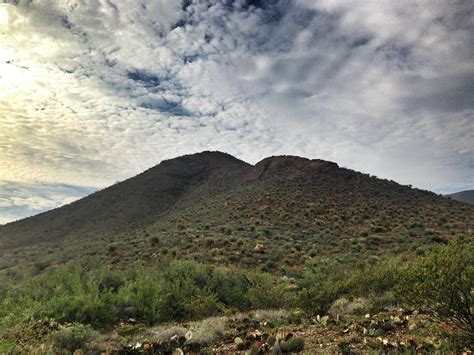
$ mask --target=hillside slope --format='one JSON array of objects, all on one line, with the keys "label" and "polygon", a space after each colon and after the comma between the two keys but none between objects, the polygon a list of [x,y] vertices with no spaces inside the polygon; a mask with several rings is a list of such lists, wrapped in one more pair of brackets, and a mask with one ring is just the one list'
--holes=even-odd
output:
[{"label": "hillside slope", "polygon": [[472,236],[474,216],[474,207],[443,198],[433,193],[412,188],[340,167],[336,163],[290,156],[269,157],[252,166],[227,154],[216,152],[204,152],[165,161],[142,174],[59,209],[0,227],[0,247],[3,264],[14,265],[26,259],[31,260],[47,255],[49,260],[58,259],[63,260],[85,254],[99,255],[112,263],[121,263],[147,259],[170,253],[176,257],[226,265],[237,265],[247,268],[260,268],[267,271],[286,273],[299,270],[310,262],[329,260],[349,264],[371,263],[390,255],[420,253],[434,243],[444,243],[455,235]]},{"label": "hillside slope", "polygon": [[245,170],[250,165],[227,154],[216,152],[204,152],[199,154],[189,155],[165,161],[154,167],[128,180],[118,183],[75,202],[57,209],[15,222],[0,227],[0,249],[45,241],[56,240],[71,234],[82,235],[99,234],[103,232],[113,232],[136,225],[140,226],[156,219],[162,213],[175,204],[187,191],[205,182],[210,182],[216,179],[224,179]]},{"label": "hillside slope", "polygon": [[462,191],[455,193],[447,195],[450,198],[456,201],[461,202],[467,203],[473,205],[474,205],[474,190],[465,190],[467,191]]}]

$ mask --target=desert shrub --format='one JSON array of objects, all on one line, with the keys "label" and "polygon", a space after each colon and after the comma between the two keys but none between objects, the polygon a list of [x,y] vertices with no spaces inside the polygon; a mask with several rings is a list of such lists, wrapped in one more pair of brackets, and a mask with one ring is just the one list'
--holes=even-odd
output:
[{"label": "desert shrub", "polygon": [[310,315],[325,315],[329,310],[334,301],[335,301],[344,293],[343,290],[342,283],[328,281],[323,284],[316,285],[312,287],[303,289],[299,294],[298,301],[299,307],[306,313]]},{"label": "desert shrub", "polygon": [[459,240],[455,240],[444,246],[439,246],[423,256],[410,263],[401,269],[399,282],[395,288],[396,294],[407,303],[418,308],[443,322],[451,323],[466,332],[474,333],[474,316],[472,312],[474,305],[474,244],[463,243]]},{"label": "desert shrub", "polygon": [[253,285],[245,273],[239,272],[225,268],[214,268],[212,275],[212,281],[210,288],[217,296],[220,302],[225,306],[231,306],[240,309],[246,309],[250,308],[250,301],[248,295],[248,289]]},{"label": "desert shrub", "polygon": [[51,336],[51,340],[53,344],[57,349],[63,350],[74,351],[83,348],[87,343],[91,341],[96,337],[97,337],[97,333],[88,325],[84,325],[79,323],[72,324],[72,325],[52,333]]},{"label": "desert shrub", "polygon": [[378,297],[391,290],[397,284],[399,275],[399,270],[403,262],[398,258],[389,258],[368,268],[364,268],[354,273],[348,280],[347,287],[351,295],[357,297],[370,295]]},{"label": "desert shrub", "polygon": [[50,266],[50,261],[46,260],[41,260],[43,261],[38,261],[34,263],[33,264],[33,268],[32,273],[33,275],[37,275],[40,274]]},{"label": "desert shrub", "polygon": [[40,317],[52,317],[61,322],[74,322],[98,325],[113,324],[116,320],[113,309],[113,299],[114,293],[109,272],[97,259],[88,259],[88,260],[71,264],[53,269],[32,278],[10,289],[7,299],[3,300],[2,305],[10,305],[10,313],[18,317],[29,316],[33,309],[33,315]]},{"label": "desert shrub", "polygon": [[233,271],[228,269],[204,265],[188,261],[166,261],[142,270],[135,275],[135,279],[128,293],[122,299],[135,305],[136,317],[142,319],[149,324],[178,320],[197,319],[214,315],[221,313],[227,307],[246,309],[251,306],[247,294],[251,285],[243,272]]},{"label": "desert shrub", "polygon": [[294,296],[288,288],[287,282],[279,282],[269,274],[259,273],[255,273],[250,276],[252,286],[248,292],[252,308],[271,309],[286,307],[292,305]]},{"label": "desert shrub", "polygon": [[127,337],[132,336],[141,331],[144,329],[144,326],[139,324],[125,324],[125,325],[118,327],[117,330],[118,335],[122,336],[123,337]]},{"label": "desert shrub", "polygon": [[[26,319],[32,315],[36,318],[49,317],[61,322],[89,324],[95,327],[107,327],[130,317],[149,325],[173,321],[196,319],[217,315],[227,310],[271,309],[280,308],[300,308],[310,315],[327,313],[332,303],[341,296],[350,297],[369,296],[380,301],[377,309],[398,300],[392,296],[393,287],[399,284],[399,270],[403,261],[396,259],[377,263],[372,267],[366,267],[360,272],[345,272],[337,258],[324,261],[318,258],[305,261],[307,270],[302,274],[288,268],[283,279],[267,273],[200,264],[196,262],[171,260],[164,258],[157,260],[145,267],[130,265],[126,270],[116,269],[105,265],[98,259],[93,258],[48,268],[44,273],[16,283],[6,280],[7,287],[0,288],[0,317],[13,317],[17,320]],[[414,266],[403,271],[404,280],[399,287],[408,287],[414,277],[417,293],[424,283],[409,273],[418,269],[429,274],[429,262],[425,269]],[[462,280],[472,280],[472,267],[461,268],[461,261],[456,264],[438,262],[435,266],[441,270],[441,266],[460,269]],[[446,276],[444,282],[448,288],[448,280],[459,290],[459,282]],[[440,272],[436,271],[436,278],[426,280],[433,283],[438,282]],[[419,260],[432,260],[430,255]],[[457,302],[466,301],[459,295]],[[471,270],[470,279],[466,275],[467,270]],[[468,286],[461,289],[467,292]],[[463,249],[462,256],[468,252]],[[412,297],[414,302],[420,298]],[[274,261],[270,257],[267,262]],[[428,295],[425,290],[424,297]]]},{"label": "desert shrub", "polygon": [[298,353],[302,351],[303,351],[305,343],[304,339],[300,337],[294,337],[286,341],[282,341],[280,344],[281,351],[284,353]]},{"label": "desert shrub", "polygon": [[300,289],[298,297],[298,305],[304,312],[310,315],[323,315],[327,313],[334,301],[350,292],[353,286],[350,282],[352,274],[342,269],[336,257],[331,261],[325,262],[317,260],[308,264],[308,270],[304,273],[302,278],[297,282]]},{"label": "desert shrub", "polygon": [[204,241],[205,245],[209,247],[215,245],[215,241],[214,238],[210,237],[206,238]]},{"label": "desert shrub", "polygon": [[124,300],[128,300],[136,312],[136,316],[141,318],[148,324],[154,324],[158,322],[162,319],[163,303],[163,294],[164,292],[161,284],[157,282],[155,275],[142,268],[137,271],[132,288],[122,290],[121,294]]},{"label": "desert shrub", "polygon": [[222,338],[228,331],[229,324],[228,323],[228,318],[222,317],[210,317],[212,318],[207,318],[201,321],[193,322],[190,323],[190,329],[192,333],[191,338],[187,343],[190,345],[193,344],[208,345]]},{"label": "desert shrub", "polygon": [[434,243],[446,244],[449,242],[446,239],[440,236],[436,235],[432,235],[429,239],[430,241]]},{"label": "desert shrub", "polygon": [[223,307],[215,294],[204,294],[193,297],[185,303],[185,308],[190,319],[201,319],[209,317],[214,316],[222,312]]}]

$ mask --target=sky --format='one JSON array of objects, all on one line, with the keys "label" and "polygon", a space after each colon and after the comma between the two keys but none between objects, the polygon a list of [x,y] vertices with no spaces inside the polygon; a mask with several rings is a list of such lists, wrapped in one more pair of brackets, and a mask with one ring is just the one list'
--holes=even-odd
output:
[{"label": "sky", "polygon": [[269,155],[289,154],[334,161],[342,166],[441,193],[445,193],[474,188],[474,2],[468,0],[182,0],[0,0],[0,223],[5,223],[71,202],[96,190],[130,177],[169,158],[206,150],[221,150],[253,164]]}]

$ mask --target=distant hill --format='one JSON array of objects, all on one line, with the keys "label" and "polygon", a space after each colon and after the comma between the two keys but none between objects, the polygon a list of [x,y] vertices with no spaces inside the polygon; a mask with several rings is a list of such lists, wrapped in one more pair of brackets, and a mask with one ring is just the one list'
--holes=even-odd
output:
[{"label": "distant hill", "polygon": [[461,202],[467,203],[473,205],[474,205],[474,190],[465,190],[467,191],[463,191],[447,195],[449,197],[454,200]]},{"label": "distant hill", "polygon": [[253,166],[222,152],[203,152],[167,160],[138,175],[63,207],[0,227],[0,264],[13,265],[46,256],[49,262],[63,261],[82,255],[98,255],[114,263],[124,263],[136,260],[145,260],[167,254],[182,258],[217,264],[233,264],[243,267],[271,270],[298,270],[310,260],[339,260],[349,264],[369,263],[389,255],[419,253],[433,243],[443,243],[457,234],[469,235],[474,228],[474,207],[443,198],[433,193],[412,188],[340,167],[336,163],[291,156],[277,156],[267,158]]}]

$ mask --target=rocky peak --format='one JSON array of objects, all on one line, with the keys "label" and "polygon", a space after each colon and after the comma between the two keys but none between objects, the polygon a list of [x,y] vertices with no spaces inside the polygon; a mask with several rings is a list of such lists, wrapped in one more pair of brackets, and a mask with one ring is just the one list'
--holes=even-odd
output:
[{"label": "rocky peak", "polygon": [[248,181],[260,179],[277,175],[283,175],[291,179],[303,175],[326,171],[333,168],[338,168],[337,164],[333,162],[317,159],[309,159],[296,156],[282,155],[284,156],[274,156],[266,158],[256,164],[251,171],[245,178]]}]

